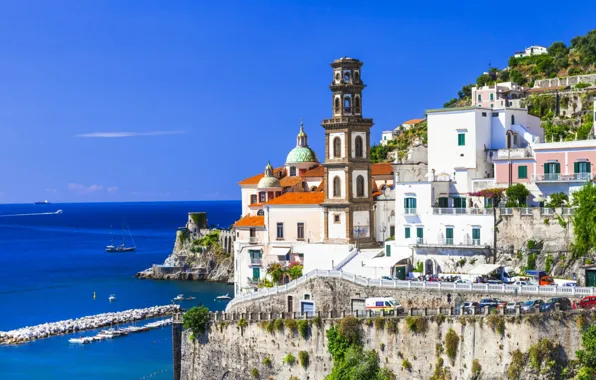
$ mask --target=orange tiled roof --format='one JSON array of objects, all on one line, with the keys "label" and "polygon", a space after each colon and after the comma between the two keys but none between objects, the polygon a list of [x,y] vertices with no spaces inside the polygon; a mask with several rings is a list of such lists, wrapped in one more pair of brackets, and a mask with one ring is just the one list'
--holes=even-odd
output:
[{"label": "orange tiled roof", "polygon": [[382,193],[382,191],[376,191],[372,193],[372,196],[375,197],[380,196]]},{"label": "orange tiled roof", "polygon": [[389,163],[374,163],[376,164],[372,164],[371,172],[373,176],[387,175],[391,175],[393,172],[393,168],[391,164]]},{"label": "orange tiled roof", "polygon": [[323,177],[324,175],[324,167],[321,165],[319,165],[315,167],[302,174],[303,177]]},{"label": "orange tiled roof", "polygon": [[323,203],[324,199],[324,192],[288,192],[266,203],[268,205],[287,205],[312,204],[314,205]]},{"label": "orange tiled roof", "polygon": [[[237,183],[240,185],[245,185],[252,184],[257,185],[260,180],[260,179],[264,177],[264,173],[260,173],[260,174],[247,178]],[[284,169],[284,167],[274,168],[273,175],[278,178],[279,178],[279,172]]]},{"label": "orange tiled roof", "polygon": [[323,179],[319,185],[316,190],[318,192],[324,192],[325,183],[325,179]]},{"label": "orange tiled roof", "polygon": [[282,178],[280,181],[282,187],[293,187],[303,182],[303,181],[302,177],[298,176],[289,176]]},{"label": "orange tiled roof", "polygon": [[411,119],[406,121],[401,124],[417,124],[426,120],[425,118],[419,118],[417,119]]},{"label": "orange tiled roof", "polygon": [[236,222],[235,222],[234,226],[237,227],[263,227],[264,225],[264,216],[253,216],[247,215],[242,218]]}]

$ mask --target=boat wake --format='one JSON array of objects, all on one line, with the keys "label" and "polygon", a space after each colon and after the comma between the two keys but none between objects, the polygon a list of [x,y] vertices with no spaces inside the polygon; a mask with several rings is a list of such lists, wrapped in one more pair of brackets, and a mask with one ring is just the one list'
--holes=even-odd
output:
[{"label": "boat wake", "polygon": [[29,213],[19,214],[12,214],[4,215],[0,215],[0,218],[7,217],[15,217],[30,216],[49,215],[59,215],[63,213],[63,211],[62,210],[58,210],[54,212]]}]

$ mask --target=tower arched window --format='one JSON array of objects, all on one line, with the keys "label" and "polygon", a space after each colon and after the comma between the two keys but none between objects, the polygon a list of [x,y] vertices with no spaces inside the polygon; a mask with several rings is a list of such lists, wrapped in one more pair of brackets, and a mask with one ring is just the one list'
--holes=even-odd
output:
[{"label": "tower arched window", "polygon": [[290,176],[296,176],[296,167],[292,166],[290,168]]},{"label": "tower arched window", "polygon": [[337,113],[339,113],[340,112],[340,108],[341,106],[339,97],[338,97],[336,98],[335,99],[334,112]]},{"label": "tower arched window", "polygon": [[341,195],[341,179],[337,176],[335,176],[333,182],[333,196],[336,197],[340,197]]},{"label": "tower arched window", "polygon": [[356,184],[357,186],[357,197],[363,197],[365,196],[364,191],[364,177],[361,175],[360,174],[357,178]]},{"label": "tower arched window", "polygon": [[350,113],[351,111],[351,100],[349,96],[346,96],[344,99],[344,108],[346,113]]},{"label": "tower arched window", "polygon": [[355,141],[355,157],[360,158],[364,157],[363,156],[363,141],[361,136],[356,136]]},{"label": "tower arched window", "polygon": [[259,209],[257,213],[257,216],[264,216],[264,212],[263,209]]},{"label": "tower arched window", "polygon": [[341,157],[341,140],[339,137],[335,137],[333,141],[333,157],[337,158]]},{"label": "tower arched window", "polygon": [[354,112],[359,113],[361,112],[360,107],[360,99],[359,97],[355,97],[354,100]]}]

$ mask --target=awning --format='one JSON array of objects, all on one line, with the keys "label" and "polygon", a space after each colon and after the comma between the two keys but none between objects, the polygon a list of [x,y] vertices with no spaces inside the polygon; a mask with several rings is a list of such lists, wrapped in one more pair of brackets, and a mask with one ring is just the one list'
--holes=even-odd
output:
[{"label": "awning", "polygon": [[502,266],[501,265],[493,264],[482,264],[475,267],[471,270],[470,270],[469,274],[476,275],[486,275],[492,272],[498,268]]},{"label": "awning", "polygon": [[290,249],[290,247],[272,247],[269,252],[270,255],[280,256],[284,256],[284,257],[289,253]]}]

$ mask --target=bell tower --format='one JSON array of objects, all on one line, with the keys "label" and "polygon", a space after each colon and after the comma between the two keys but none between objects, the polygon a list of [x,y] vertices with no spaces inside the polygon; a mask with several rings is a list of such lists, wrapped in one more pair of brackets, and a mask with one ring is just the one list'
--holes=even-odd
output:
[{"label": "bell tower", "polygon": [[332,94],[332,118],[323,120],[321,126],[325,129],[326,141],[326,153],[324,165],[325,200],[324,204],[324,234],[326,242],[333,243],[358,244],[362,246],[368,246],[376,244],[374,223],[370,153],[370,130],[374,120],[362,117],[362,91],[365,86],[361,78],[361,68],[363,64],[360,60],[347,57],[343,57],[332,62],[333,77],[330,87]]}]

